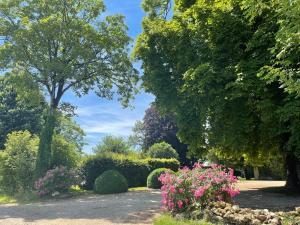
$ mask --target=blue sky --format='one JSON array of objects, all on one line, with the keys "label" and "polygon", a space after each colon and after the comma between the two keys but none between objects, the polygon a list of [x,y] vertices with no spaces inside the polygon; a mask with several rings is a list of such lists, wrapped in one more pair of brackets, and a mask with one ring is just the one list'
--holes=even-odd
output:
[{"label": "blue sky", "polygon": [[[130,134],[135,122],[143,118],[145,110],[149,107],[149,104],[155,99],[152,95],[142,92],[135,97],[135,100],[130,103],[135,108],[131,109],[127,108],[123,109],[119,102],[115,99],[111,101],[99,98],[95,94],[91,93],[80,98],[75,97],[72,93],[68,93],[63,100],[77,106],[76,112],[77,116],[74,118],[86,133],[86,141],[88,144],[85,148],[85,153],[92,153],[92,148],[100,141],[102,137],[108,134],[127,137]],[[105,14],[110,15],[118,13],[125,15],[125,21],[129,29],[129,35],[134,39],[142,30],[141,25],[144,14],[141,8],[141,0],[104,0],[107,9]],[[139,64],[135,64],[137,69],[139,69]]]}]

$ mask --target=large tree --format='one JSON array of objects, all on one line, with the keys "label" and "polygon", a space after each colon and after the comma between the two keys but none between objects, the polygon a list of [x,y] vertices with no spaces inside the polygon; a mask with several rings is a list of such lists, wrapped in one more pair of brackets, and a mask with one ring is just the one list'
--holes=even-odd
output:
[{"label": "large tree", "polygon": [[260,0],[205,1],[197,0],[176,0],[172,16],[165,16],[166,3],[171,5],[171,1],[162,0],[153,5],[148,1],[144,1],[145,9],[148,14],[143,21],[143,33],[139,36],[134,53],[137,59],[142,60],[142,65],[144,72],[143,81],[145,88],[156,96],[156,104],[163,110],[174,113],[179,130],[179,137],[188,144],[194,153],[206,151],[212,148],[220,149],[224,152],[235,154],[246,155],[254,159],[263,155],[281,154],[286,160],[288,175],[287,186],[299,188],[300,123],[299,76],[299,29],[299,1],[280,0],[271,0],[267,2]]},{"label": "large tree", "polygon": [[0,48],[0,68],[8,70],[15,70],[27,73],[37,83],[41,86],[49,98],[49,108],[47,120],[41,135],[37,166],[37,175],[41,175],[50,167],[51,145],[55,121],[55,115],[63,96],[67,91],[72,90],[78,96],[82,96],[92,90],[100,97],[111,99],[116,92],[125,107],[134,92],[134,85],[138,76],[128,57],[128,46],[130,39],[127,34],[127,28],[121,15],[104,16],[105,6],[101,0],[3,0],[0,3],[0,37],[2,41]]},{"label": "large tree", "polygon": [[133,135],[128,139],[135,139],[137,144],[138,142],[145,153],[153,145],[161,142],[165,142],[169,144],[178,152],[181,163],[186,164],[187,162],[187,148],[188,146],[184,144],[179,140],[177,136],[178,128],[176,125],[174,116],[171,114],[162,115],[156,108],[154,104],[146,110],[142,121],[138,121],[135,126],[133,130]]}]

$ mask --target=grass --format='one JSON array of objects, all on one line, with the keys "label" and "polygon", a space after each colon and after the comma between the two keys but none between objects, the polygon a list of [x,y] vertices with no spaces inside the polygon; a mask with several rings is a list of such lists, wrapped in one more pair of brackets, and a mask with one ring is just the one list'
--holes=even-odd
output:
[{"label": "grass", "polygon": [[185,220],[177,220],[171,216],[167,214],[164,214],[154,220],[154,225],[214,225],[211,223],[203,221]]},{"label": "grass", "polygon": [[81,189],[79,186],[72,186],[67,194],[67,195],[62,194],[61,196],[53,197],[47,197],[39,198],[34,192],[30,192],[19,194],[15,196],[11,196],[0,192],[0,205],[3,204],[9,204],[14,203],[25,204],[37,202],[42,202],[47,201],[51,199],[70,198],[79,196],[86,195],[93,193],[93,191],[89,191]]},{"label": "grass", "polygon": [[73,186],[69,189],[69,193],[73,196],[78,196],[91,194],[94,192],[91,190],[86,190],[82,189],[78,186]]},{"label": "grass", "polygon": [[129,191],[145,191],[150,190],[146,187],[132,187],[134,188],[129,188]]},{"label": "grass", "polygon": [[15,203],[18,201],[13,197],[9,196],[5,194],[0,193],[0,204],[6,204]]}]

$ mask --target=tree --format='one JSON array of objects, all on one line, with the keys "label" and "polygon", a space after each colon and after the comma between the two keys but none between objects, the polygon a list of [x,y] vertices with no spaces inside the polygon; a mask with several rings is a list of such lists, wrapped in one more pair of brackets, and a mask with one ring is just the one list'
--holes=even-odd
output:
[{"label": "tree", "polygon": [[104,153],[112,153],[127,154],[129,151],[129,146],[125,139],[124,138],[110,135],[106,135],[108,136],[104,136],[99,144],[94,148],[94,152],[97,154]]},{"label": "tree", "polygon": [[159,142],[161,143],[157,143],[151,146],[147,152],[148,155],[152,158],[161,158],[172,159],[170,158],[178,159],[179,156],[175,149],[169,144],[165,142]]},{"label": "tree", "polygon": [[158,111],[154,105],[152,105],[146,110],[145,115],[142,121],[138,121],[134,127],[133,134],[130,139],[135,139],[137,144],[138,143],[146,153],[150,147],[155,144],[161,142],[165,142],[169,144],[178,152],[181,163],[187,163],[186,152],[187,154],[187,146],[180,141],[177,136],[178,129],[175,123],[175,119],[172,114],[162,115]]},{"label": "tree", "polygon": [[[288,174],[287,179],[287,186],[299,188],[300,183],[298,174],[300,146],[300,102],[297,96],[297,87],[293,81],[290,87],[281,76],[291,81],[298,78],[299,60],[299,50],[298,33],[294,31],[298,26],[289,25],[291,20],[295,25],[299,12],[299,2],[286,0],[282,1],[272,0],[267,4],[263,1],[200,1],[193,1],[183,0],[175,2],[172,18],[168,19],[160,15],[149,14],[143,21],[143,32],[138,38],[134,54],[137,59],[142,60],[143,76],[143,84],[146,90],[156,95],[156,105],[162,110],[174,114],[179,128],[178,136],[186,143],[194,154],[200,154],[214,148],[235,155],[246,155],[253,160],[257,159],[262,153],[282,155],[286,160]],[[290,45],[284,41],[283,35],[287,37],[291,35]],[[290,9],[295,17],[287,15]],[[284,72],[278,74],[277,68]]]},{"label": "tree", "polygon": [[[39,135],[42,124],[43,106],[45,106],[45,100],[40,97],[38,102],[34,103],[27,100],[29,99],[23,95],[19,93],[14,82],[7,77],[3,76],[5,77],[0,77],[0,149],[3,149],[8,134],[14,131],[22,131],[26,130],[33,134]],[[18,76],[19,83],[21,78]]]},{"label": "tree", "polygon": [[134,125],[134,127],[132,129],[132,133],[128,138],[128,144],[134,148],[140,150],[141,150],[142,146],[143,146],[145,134],[144,133],[144,125],[142,121],[138,120]]},{"label": "tree", "polygon": [[134,91],[134,85],[138,77],[128,57],[128,46],[130,39],[126,33],[127,28],[123,21],[123,16],[119,15],[102,17],[105,7],[101,0],[55,0],[50,3],[45,0],[38,1],[30,0],[23,1],[19,0],[3,0],[0,4],[0,35],[3,42],[0,48],[0,65],[2,69],[18,71],[25,73],[41,86],[49,98],[49,108],[47,117],[41,137],[37,163],[37,176],[42,176],[51,165],[51,145],[57,111],[63,95],[71,89],[78,96],[82,96],[92,90],[100,97],[111,99],[115,94],[119,94],[119,99],[125,107],[131,98]]},{"label": "tree", "polygon": [[71,118],[65,115],[61,114],[58,118],[58,123],[55,129],[55,134],[62,136],[68,143],[73,145],[75,150],[79,153],[81,153],[83,149],[84,145],[86,145],[85,140],[84,142],[85,133],[77,123]]}]

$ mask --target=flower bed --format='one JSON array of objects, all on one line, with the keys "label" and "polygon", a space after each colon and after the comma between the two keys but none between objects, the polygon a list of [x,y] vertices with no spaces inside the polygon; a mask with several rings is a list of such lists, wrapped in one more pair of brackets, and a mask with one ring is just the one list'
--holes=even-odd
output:
[{"label": "flower bed", "polygon": [[233,197],[239,194],[239,190],[234,186],[238,179],[233,174],[233,170],[224,168],[224,167],[217,165],[213,165],[209,168],[204,168],[197,162],[192,170],[185,168],[179,170],[177,174],[166,173],[161,175],[159,179],[163,185],[161,189],[163,200],[162,199],[163,208],[169,211],[173,214],[184,213],[188,218],[194,210],[203,210],[210,202],[222,201],[231,203]]},{"label": "flower bed", "polygon": [[75,170],[69,170],[65,167],[61,166],[60,167],[56,167],[55,169],[47,171],[46,175],[35,182],[35,189],[37,190],[37,194],[42,197],[42,196],[51,195],[57,195],[68,190],[72,185],[76,185],[79,184],[80,179]]}]

